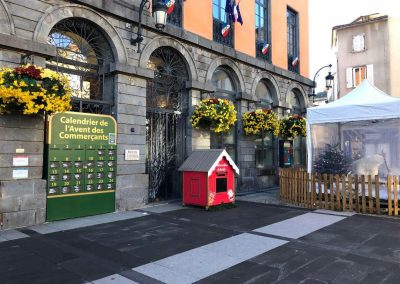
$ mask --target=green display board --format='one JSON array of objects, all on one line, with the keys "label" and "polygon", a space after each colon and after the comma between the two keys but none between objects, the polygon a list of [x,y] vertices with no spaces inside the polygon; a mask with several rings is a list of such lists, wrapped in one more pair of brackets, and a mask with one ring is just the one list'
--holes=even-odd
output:
[{"label": "green display board", "polygon": [[48,184],[47,189],[47,220],[52,221],[111,212],[115,211],[116,167],[117,148],[116,143],[116,121],[111,116],[69,112],[55,114],[49,117],[47,145],[47,167],[46,172]]}]

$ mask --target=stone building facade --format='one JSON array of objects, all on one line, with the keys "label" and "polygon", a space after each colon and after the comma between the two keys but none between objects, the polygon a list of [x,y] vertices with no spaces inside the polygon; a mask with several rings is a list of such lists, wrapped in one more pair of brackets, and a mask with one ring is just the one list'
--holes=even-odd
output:
[{"label": "stone building facade", "polygon": [[[118,145],[116,210],[130,210],[142,206],[150,201],[180,196],[180,182],[176,170],[193,149],[216,147],[229,147],[241,171],[236,183],[239,192],[277,185],[277,178],[279,154],[277,138],[271,143],[272,166],[262,169],[256,167],[256,138],[246,137],[241,129],[240,113],[257,108],[265,101],[258,90],[260,82],[269,93],[268,105],[282,117],[290,110],[304,114],[312,82],[303,76],[199,35],[169,23],[162,32],[155,29],[153,19],[146,8],[143,17],[143,40],[138,53],[138,47],[131,44],[137,28],[139,1],[116,1],[10,0],[0,0],[0,66],[14,67],[24,63],[30,63],[55,69],[61,72],[70,72],[72,79],[80,78],[80,96],[74,100],[74,111],[90,111],[113,115],[118,123]],[[43,118],[36,117],[0,116],[0,220],[2,229],[41,223],[45,222],[46,194],[46,181],[43,177],[45,127]],[[228,97],[238,109],[238,124],[230,137],[214,137],[207,132],[191,128],[190,115],[199,100],[208,97]],[[25,155],[29,156],[29,178],[17,180],[12,177],[12,159],[23,148]],[[127,149],[137,149],[140,153],[139,161],[125,161],[124,154]],[[68,52],[63,42],[66,38],[71,41]],[[304,157],[297,160],[298,165],[306,161]],[[186,2],[177,1],[183,10]],[[90,50],[83,54],[85,45]],[[299,149],[298,156],[305,155]]]}]

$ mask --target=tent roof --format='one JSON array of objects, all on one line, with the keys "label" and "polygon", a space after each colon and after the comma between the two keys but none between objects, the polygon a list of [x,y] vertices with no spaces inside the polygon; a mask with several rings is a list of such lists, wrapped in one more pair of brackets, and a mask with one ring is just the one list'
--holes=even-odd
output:
[{"label": "tent roof", "polygon": [[331,123],[354,121],[383,119],[400,118],[400,98],[391,97],[372,85],[365,79],[358,87],[342,98],[338,100],[328,104],[316,107],[307,108],[307,120],[309,124]]}]

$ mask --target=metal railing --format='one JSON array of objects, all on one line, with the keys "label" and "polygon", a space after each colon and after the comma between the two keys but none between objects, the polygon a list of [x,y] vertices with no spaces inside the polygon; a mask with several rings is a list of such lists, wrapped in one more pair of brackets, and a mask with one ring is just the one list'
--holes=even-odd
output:
[{"label": "metal railing", "polygon": [[259,58],[263,59],[271,63],[271,47],[269,47],[269,49],[267,53],[265,54],[262,53],[262,50],[264,46],[264,42],[260,41],[256,41],[256,57]]},{"label": "metal railing", "polygon": [[176,0],[175,3],[174,9],[173,9],[172,13],[167,16],[167,23],[178,27],[182,27],[182,23],[183,7],[182,0]]},{"label": "metal railing", "polygon": [[225,25],[225,23],[215,18],[213,18],[213,39],[214,41],[233,48],[234,46],[234,25],[231,25],[229,34],[225,37],[222,36],[222,30]]}]

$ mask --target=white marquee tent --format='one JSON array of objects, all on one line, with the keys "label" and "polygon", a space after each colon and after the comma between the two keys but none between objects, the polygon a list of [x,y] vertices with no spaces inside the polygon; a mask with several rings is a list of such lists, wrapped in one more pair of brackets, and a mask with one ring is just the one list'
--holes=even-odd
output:
[{"label": "white marquee tent", "polygon": [[[316,107],[307,108],[307,137],[308,169],[309,173],[313,171],[313,162],[317,159],[320,152],[323,151],[327,144],[331,144],[339,145],[345,156],[354,162],[354,161],[378,155],[383,157],[382,161],[374,163],[368,162],[370,166],[376,168],[380,175],[389,174],[400,174],[400,98],[391,97],[364,80],[357,88],[342,98],[338,100],[328,104]],[[369,172],[359,174],[374,174]]]}]

